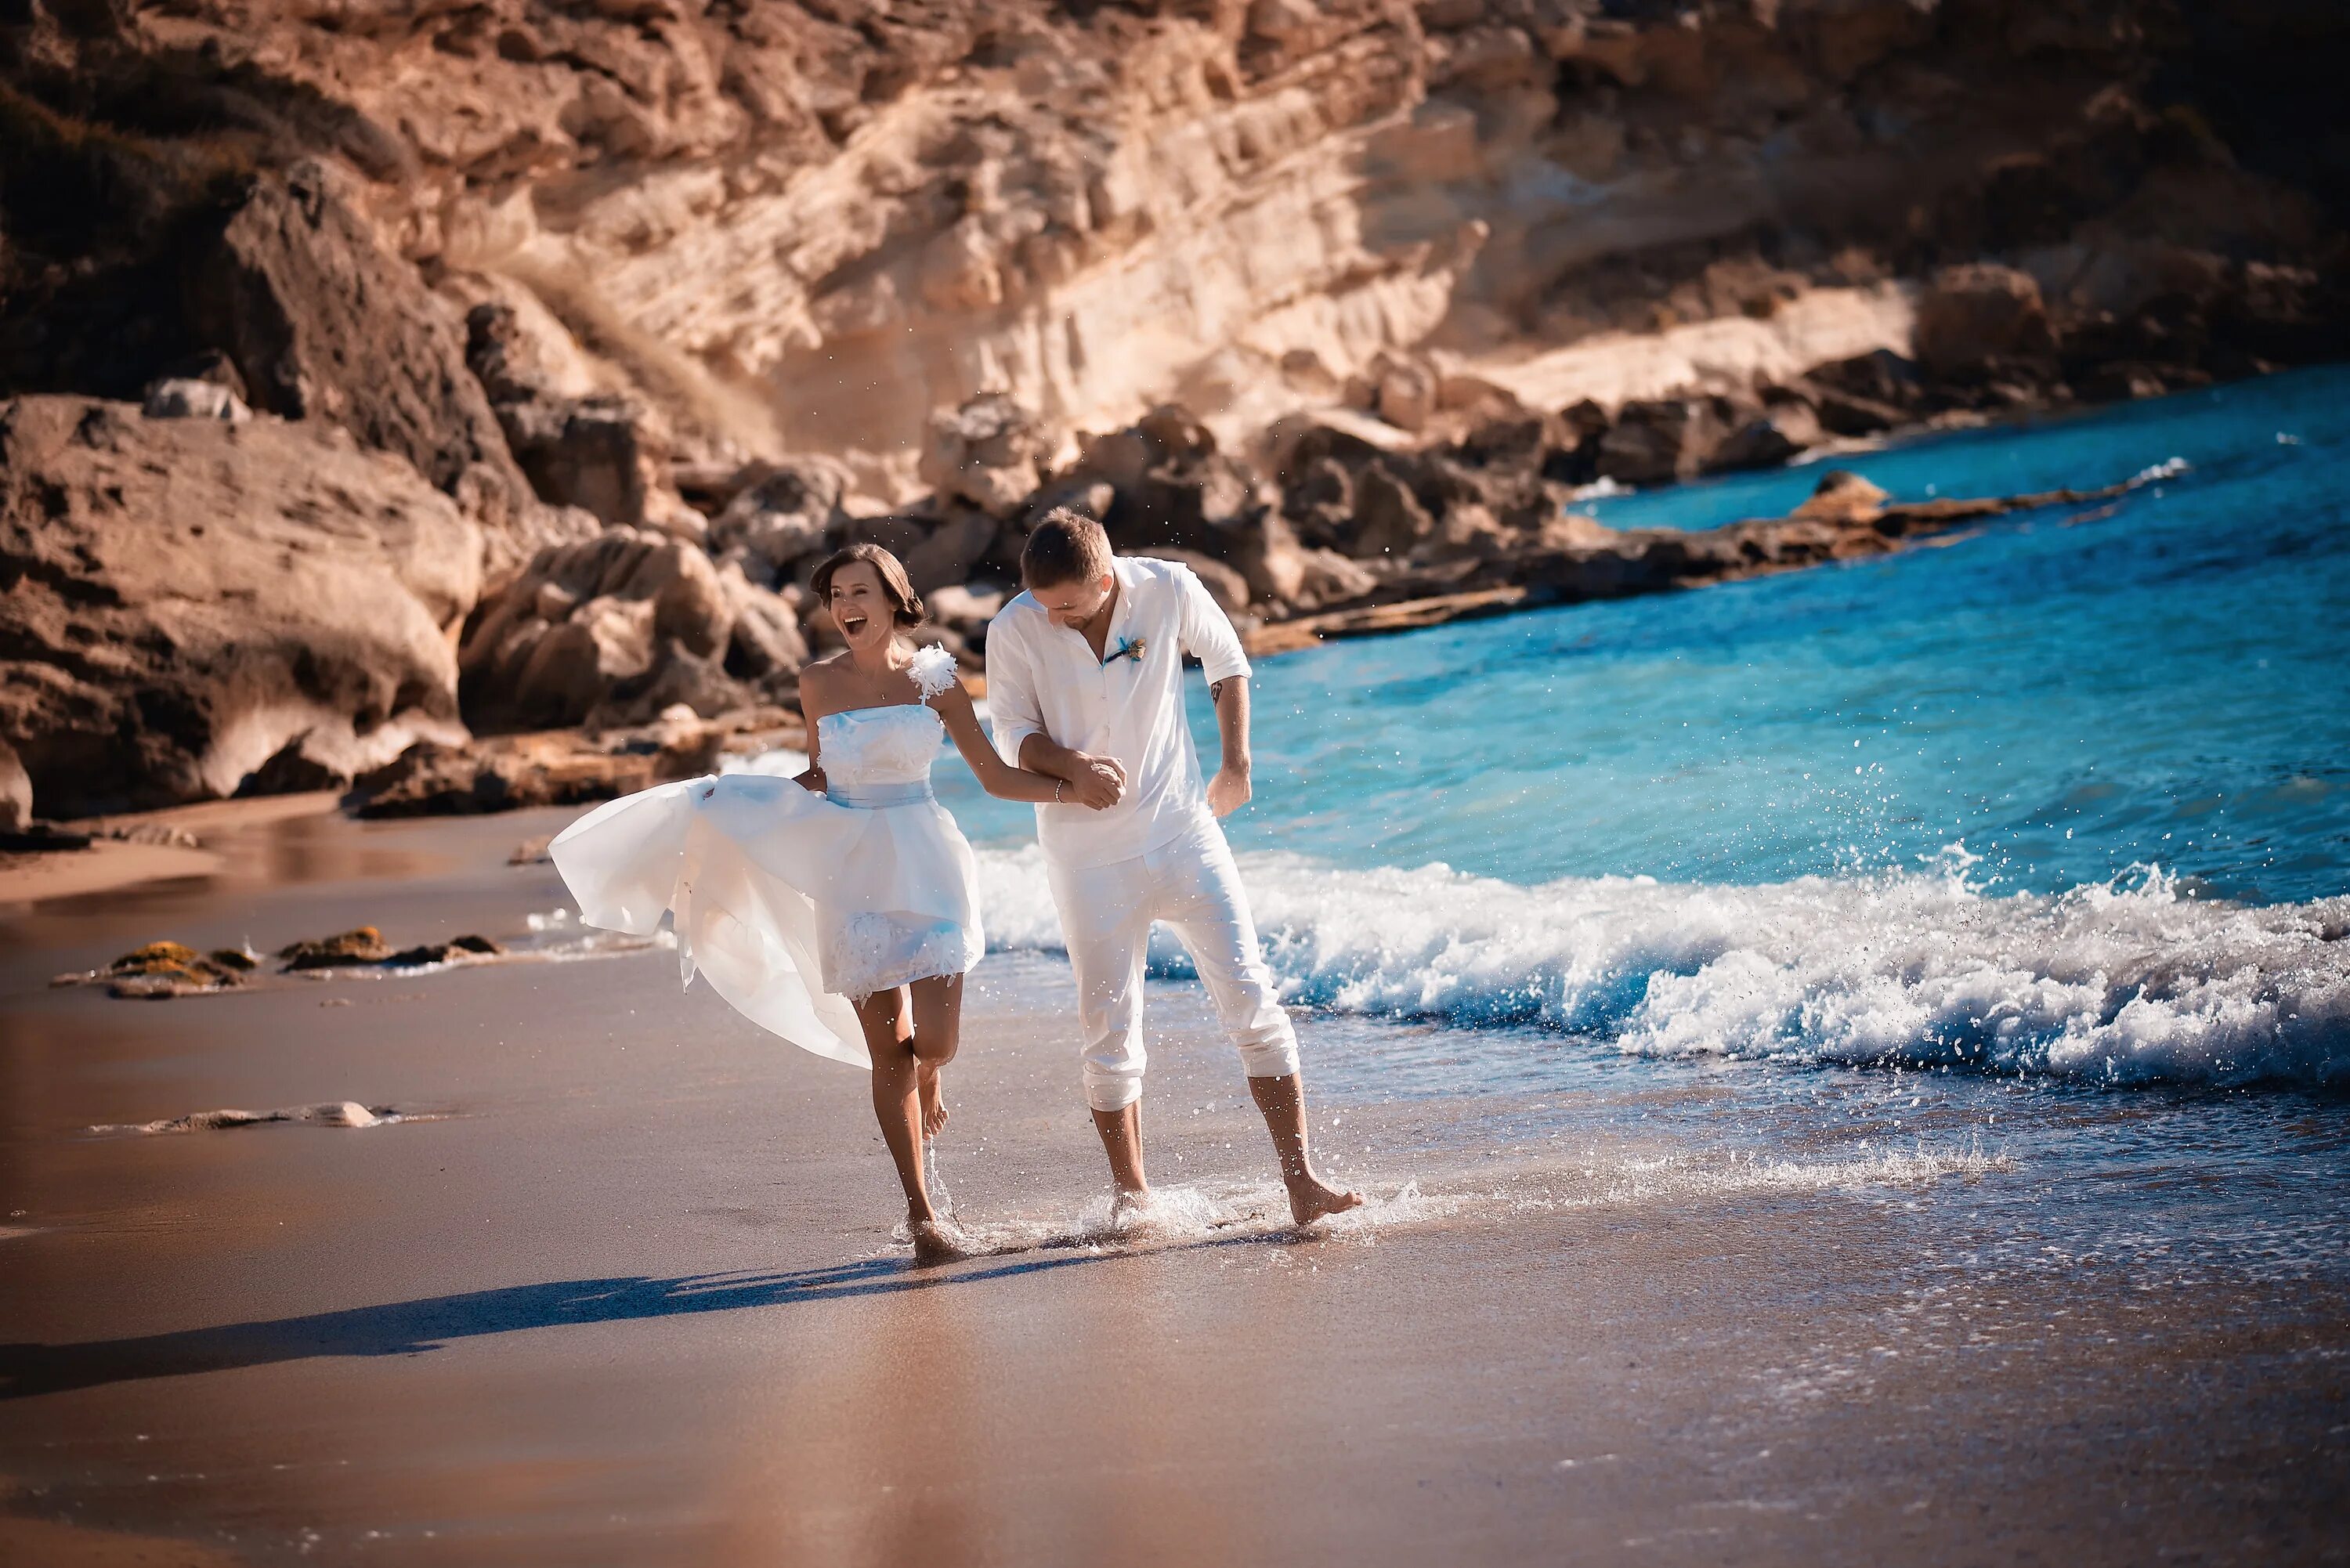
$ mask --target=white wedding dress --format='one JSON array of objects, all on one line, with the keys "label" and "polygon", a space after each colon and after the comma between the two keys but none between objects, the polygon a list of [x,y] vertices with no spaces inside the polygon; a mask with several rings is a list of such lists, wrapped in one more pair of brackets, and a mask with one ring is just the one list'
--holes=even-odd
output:
[{"label": "white wedding dress", "polygon": [[965,973],[983,954],[973,855],[952,818],[933,796],[929,779],[945,729],[927,702],[954,679],[952,659],[940,649],[919,651],[910,670],[926,702],[825,714],[816,729],[827,794],[817,795],[784,777],[748,774],[712,776],[660,786],[598,806],[553,840],[549,853],[590,926],[651,936],[666,913],[672,920],[687,984],[698,970],[730,1005],[770,1032],[817,1054],[869,1068],[869,1058],[848,1002],[922,978]]}]

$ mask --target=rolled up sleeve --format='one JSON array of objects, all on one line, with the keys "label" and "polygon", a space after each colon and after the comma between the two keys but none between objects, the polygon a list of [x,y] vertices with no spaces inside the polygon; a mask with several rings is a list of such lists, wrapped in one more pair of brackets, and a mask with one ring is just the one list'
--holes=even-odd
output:
[{"label": "rolled up sleeve", "polygon": [[991,627],[985,650],[988,705],[994,743],[1000,754],[1014,767],[1020,766],[1020,751],[1027,736],[1046,732],[1036,693],[1031,656],[1017,626],[998,622]]},{"label": "rolled up sleeve", "polygon": [[1182,649],[1200,660],[1210,686],[1228,679],[1248,676],[1253,672],[1232,624],[1193,571],[1178,564],[1175,574],[1180,595],[1180,636]]}]

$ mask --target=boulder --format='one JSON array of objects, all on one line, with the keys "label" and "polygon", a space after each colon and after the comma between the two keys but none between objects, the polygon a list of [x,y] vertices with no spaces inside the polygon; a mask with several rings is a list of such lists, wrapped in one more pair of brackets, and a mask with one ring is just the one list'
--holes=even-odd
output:
[{"label": "boulder", "polygon": [[1180,563],[1192,570],[1218,605],[1231,618],[1247,611],[1252,597],[1250,586],[1241,572],[1222,561],[1191,551],[1169,550],[1163,553],[1163,558]]},{"label": "boulder", "polygon": [[976,509],[955,508],[902,557],[910,581],[917,593],[926,595],[938,588],[966,582],[976,566],[987,557],[1002,525],[995,517]]},{"label": "boulder", "polygon": [[1944,379],[1981,375],[1985,367],[2002,361],[2046,359],[2055,346],[2039,286],[2028,273],[1995,264],[1970,264],[1941,269],[1918,296],[1914,332],[1918,362],[1928,374]]},{"label": "boulder", "polygon": [[385,248],[322,162],[307,161],[255,179],[192,269],[189,315],[200,331],[228,352],[255,407],[293,420],[317,420],[343,425],[362,443],[403,457],[437,487],[451,488],[471,464],[485,464],[519,489],[523,483],[482,388],[467,368],[464,337],[450,307],[428,288],[413,265]]},{"label": "boulder", "polygon": [[1669,399],[1629,401],[1619,410],[1615,423],[1598,439],[1596,469],[1598,475],[1626,484],[1659,484],[1691,476],[1700,470],[1727,432],[1711,399]]},{"label": "boulder", "polygon": [[213,381],[187,378],[163,378],[147,388],[141,412],[150,419],[193,418],[241,422],[252,418],[252,411],[231,389]]},{"label": "boulder", "polygon": [[793,694],[805,649],[790,606],[777,595],[715,565],[698,545],[647,530],[614,528],[586,543],[544,549],[515,580],[484,602],[465,636],[459,659],[461,702],[475,730],[494,733],[583,724],[596,730],[638,724],[680,704],[705,717]]},{"label": "boulder", "polygon": [[1406,556],[1435,529],[1435,521],[1409,487],[1383,464],[1365,468],[1355,479],[1354,534],[1348,546],[1351,554],[1361,559]]},{"label": "boulder", "polygon": [[794,715],[775,708],[753,708],[708,721],[681,710],[663,714],[650,723],[588,736],[569,730],[482,738],[462,747],[422,743],[359,779],[345,805],[357,815],[367,818],[484,814],[539,805],[582,804],[717,771],[725,753],[752,754],[781,748],[805,750],[806,735]]},{"label": "boulder", "polygon": [[917,472],[922,482],[931,486],[941,501],[961,500],[999,519],[1011,517],[1040,483],[1046,443],[1032,415],[1007,395],[985,392],[966,401],[959,409],[932,416]]},{"label": "boulder", "polygon": [[0,833],[20,833],[29,826],[33,818],[33,794],[31,781],[16,752],[5,739],[0,739]]},{"label": "boulder", "polygon": [[600,392],[571,397],[557,391],[512,306],[493,300],[474,306],[466,317],[466,364],[487,393],[504,440],[537,498],[554,506],[580,508],[605,525],[653,526],[688,537],[702,537],[707,523],[673,488],[667,441],[646,408],[627,398]]},{"label": "boulder", "polygon": [[1858,474],[1844,470],[1832,470],[1822,476],[1812,495],[1790,514],[1792,518],[1841,524],[1866,522],[1876,517],[1888,498],[1888,493]]},{"label": "boulder", "polygon": [[1111,493],[1099,517],[1114,545],[1121,551],[1156,554],[1178,549],[1228,562],[1236,558],[1250,530],[1270,507],[1252,471],[1220,450],[1211,431],[1186,410],[1171,403],[1153,410],[1133,426],[1099,438],[1088,445],[1070,478],[1108,484]]},{"label": "boulder", "polygon": [[452,638],[480,591],[484,545],[480,528],[402,461],[357,448],[322,425],[144,419],[133,405],[64,396],[0,401],[0,581],[13,585],[0,599],[0,722],[48,816],[67,817],[225,797],[295,739],[346,774],[379,764],[422,737],[462,741]]},{"label": "boulder", "polygon": [[829,459],[807,458],[754,465],[754,472],[712,522],[706,541],[711,553],[721,560],[735,563],[754,584],[772,587],[788,579],[806,558],[826,552],[849,521],[841,503],[849,483],[846,469]]},{"label": "boulder", "polygon": [[1724,472],[1781,466],[1823,438],[1822,420],[1806,402],[1782,400],[1739,425],[1706,458],[1701,467],[1705,472]]}]

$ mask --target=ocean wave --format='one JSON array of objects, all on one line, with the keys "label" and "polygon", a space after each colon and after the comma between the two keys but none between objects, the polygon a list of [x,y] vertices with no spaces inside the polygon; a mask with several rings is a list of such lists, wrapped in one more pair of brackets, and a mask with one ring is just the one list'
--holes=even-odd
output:
[{"label": "ocean wave", "polygon": [[[1809,877],[1758,887],[1669,884],[1644,877],[1570,878],[1528,887],[1431,867],[1346,870],[1280,852],[1243,856],[1240,864],[1285,999],[1326,1009],[1481,1027],[1543,1027],[1586,1035],[1636,1054],[1950,1066],[2112,1083],[2350,1082],[2350,898],[2251,908],[2199,898],[2175,877],[2147,867],[2057,895],[1991,895],[1968,881],[1969,857],[1954,849],[1926,871],[1866,877]],[[983,850],[980,867],[992,946],[1057,950],[1062,942],[1039,852]],[[1180,950],[1162,931],[1152,945],[1155,971],[1188,973]]]}]

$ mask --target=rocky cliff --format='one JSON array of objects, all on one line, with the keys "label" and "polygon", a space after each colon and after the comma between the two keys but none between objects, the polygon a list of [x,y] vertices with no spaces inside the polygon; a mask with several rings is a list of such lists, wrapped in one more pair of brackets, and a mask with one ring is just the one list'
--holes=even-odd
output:
[{"label": "rocky cliff", "polygon": [[[331,425],[409,466],[481,533],[485,588],[463,659],[464,716],[491,729],[785,694],[803,626],[794,577],[818,545],[858,534],[899,546],[955,603],[984,604],[1033,498],[1116,505],[1127,537],[1218,562],[1241,604],[1280,616],[1361,597],[1378,563],[1542,524],[1576,482],[1655,483],[1925,420],[2157,391],[2344,351],[2345,148],[2324,67],[2350,25],[2315,0],[2199,8],[2154,0],[1185,0],[1124,5],[1025,0],[492,0],[463,5],[25,0],[0,9],[0,391],[141,400],[168,377],[297,425]],[[1516,442],[1499,493],[1427,481]]]}]

